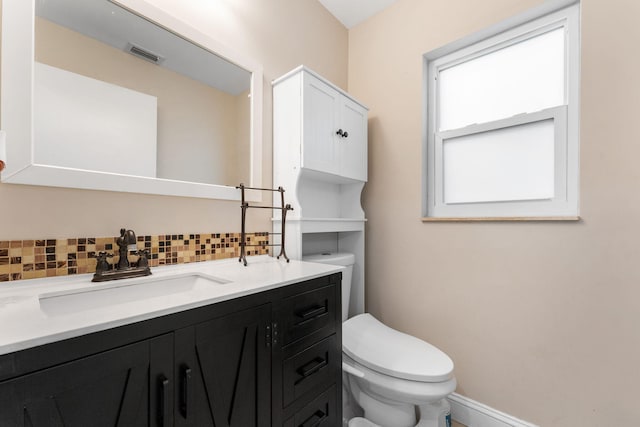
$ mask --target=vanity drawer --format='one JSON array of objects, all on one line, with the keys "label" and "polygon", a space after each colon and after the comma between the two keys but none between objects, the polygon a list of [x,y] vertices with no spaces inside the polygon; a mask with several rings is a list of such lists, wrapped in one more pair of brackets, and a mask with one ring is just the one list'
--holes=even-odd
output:
[{"label": "vanity drawer", "polygon": [[301,409],[284,423],[284,427],[332,427],[340,425],[340,417],[337,410],[338,406],[336,391],[336,384],[324,392],[315,399]]},{"label": "vanity drawer", "polygon": [[325,334],[321,336],[329,335],[335,332],[336,318],[336,292],[340,291],[339,286],[331,285],[292,296],[286,299],[283,304],[282,323],[283,345],[287,345],[311,334],[324,329]]},{"label": "vanity drawer", "polygon": [[283,361],[283,404],[285,408],[294,401],[312,390],[318,390],[335,381],[337,373],[341,366],[341,353],[336,351],[336,335],[331,336],[296,354]]}]

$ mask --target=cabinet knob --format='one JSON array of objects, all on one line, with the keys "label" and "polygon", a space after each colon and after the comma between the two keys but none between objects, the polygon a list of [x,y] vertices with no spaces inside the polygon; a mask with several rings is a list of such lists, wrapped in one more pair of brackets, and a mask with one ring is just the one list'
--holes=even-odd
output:
[{"label": "cabinet knob", "polygon": [[344,134],[342,129],[340,129],[335,133],[338,135],[342,137],[343,137]]},{"label": "cabinet knob", "polygon": [[348,132],[346,131],[345,130],[342,136],[343,138],[347,138],[348,136]]}]

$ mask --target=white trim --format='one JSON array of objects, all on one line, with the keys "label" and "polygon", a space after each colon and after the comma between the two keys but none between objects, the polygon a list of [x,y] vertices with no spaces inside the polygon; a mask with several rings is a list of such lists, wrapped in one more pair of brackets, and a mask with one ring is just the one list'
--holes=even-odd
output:
[{"label": "white trim", "polygon": [[448,400],[451,406],[451,411],[452,419],[467,426],[474,427],[537,427],[536,425],[522,420],[492,408],[488,406],[456,393],[454,393],[448,396]]}]

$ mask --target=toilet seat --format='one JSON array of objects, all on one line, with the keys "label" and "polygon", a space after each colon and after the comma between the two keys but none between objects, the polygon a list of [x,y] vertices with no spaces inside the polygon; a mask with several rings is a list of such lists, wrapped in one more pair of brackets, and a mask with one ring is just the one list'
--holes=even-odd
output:
[{"label": "toilet seat", "polygon": [[372,370],[395,378],[430,383],[444,382],[453,378],[453,362],[446,354],[434,346],[426,342],[388,327],[380,322],[368,313],[364,313],[349,319],[343,323],[343,352],[358,363]]},{"label": "toilet seat", "polygon": [[424,382],[402,379],[381,373],[357,362],[344,353],[343,356],[343,363],[362,373],[362,377],[350,375],[350,377],[378,399],[382,401],[388,401],[409,403],[415,405],[419,405],[439,399],[451,393],[455,390],[457,383],[454,377],[442,382]]}]

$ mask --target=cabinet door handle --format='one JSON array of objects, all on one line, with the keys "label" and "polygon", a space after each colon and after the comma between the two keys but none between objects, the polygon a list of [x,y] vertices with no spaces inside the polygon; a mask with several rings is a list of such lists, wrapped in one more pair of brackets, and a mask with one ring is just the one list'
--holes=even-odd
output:
[{"label": "cabinet door handle", "polygon": [[341,129],[340,129],[335,133],[338,135],[343,138],[347,138],[348,136],[348,132]]},{"label": "cabinet door handle", "polygon": [[327,365],[328,363],[326,359],[321,357],[316,357],[315,359],[299,368],[298,368],[297,372],[305,378],[315,373]]},{"label": "cabinet door handle", "polygon": [[308,309],[303,310],[296,313],[297,316],[303,320],[301,321],[307,321],[318,317],[326,313],[327,309],[326,305],[320,306],[316,305]]},{"label": "cabinet door handle", "polygon": [[320,425],[327,417],[327,414],[320,410],[317,410],[312,416],[306,419],[303,423],[298,426],[300,427],[316,427]]},{"label": "cabinet door handle", "polygon": [[180,412],[184,419],[188,419],[190,413],[189,409],[191,405],[190,404],[193,397],[193,390],[192,371],[190,367],[185,367],[182,372],[181,395],[180,408]]},{"label": "cabinet door handle", "polygon": [[163,427],[168,427],[170,424],[170,411],[171,405],[170,382],[166,377],[160,377],[160,405],[158,417],[159,421],[159,425]]}]

